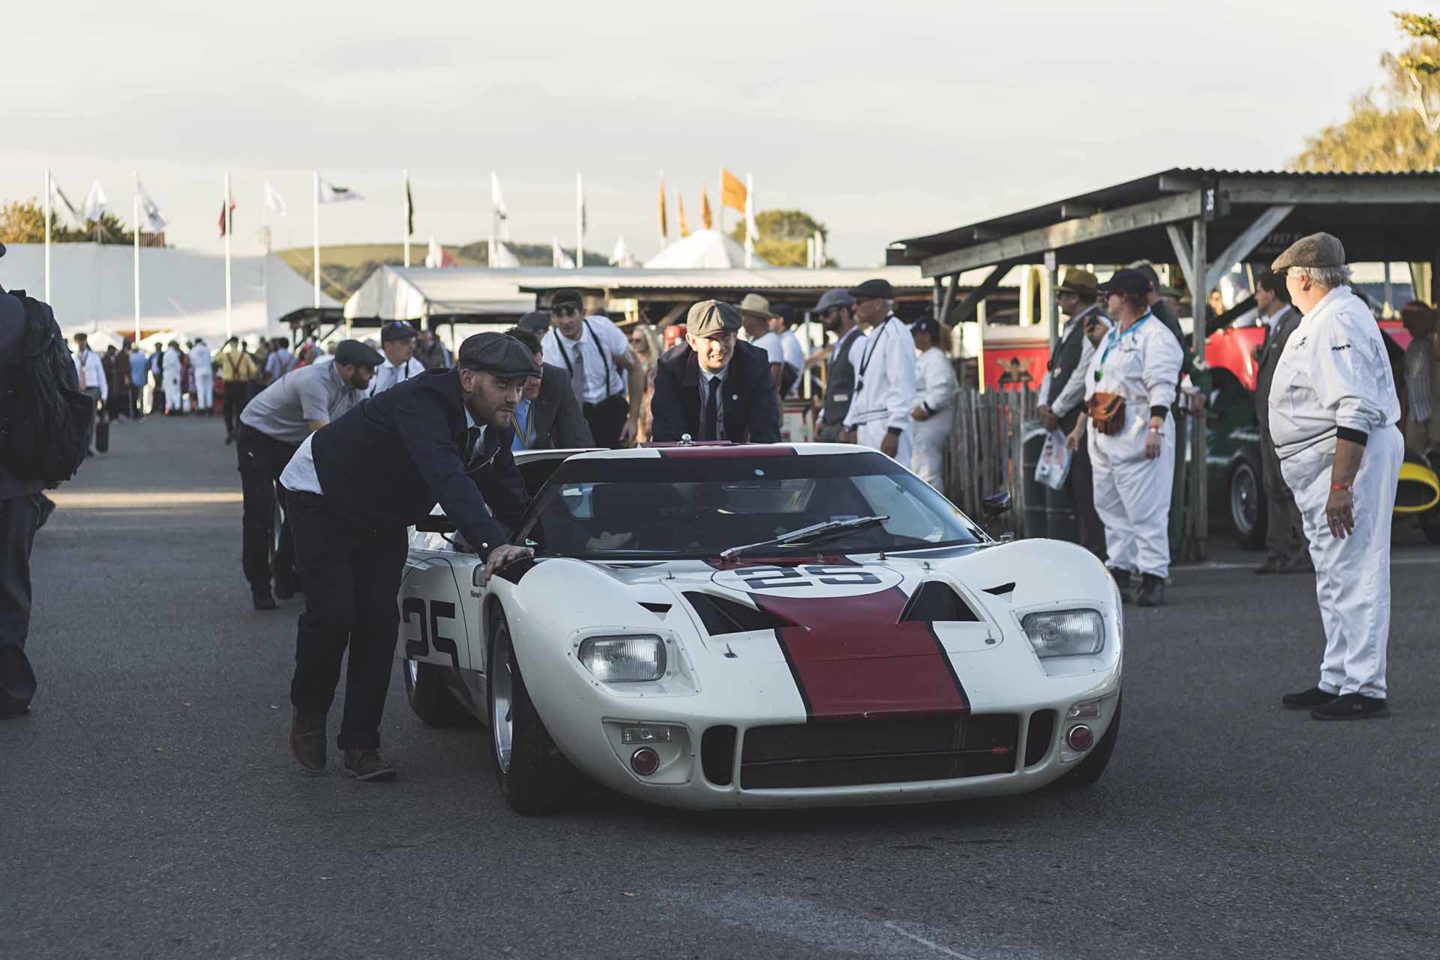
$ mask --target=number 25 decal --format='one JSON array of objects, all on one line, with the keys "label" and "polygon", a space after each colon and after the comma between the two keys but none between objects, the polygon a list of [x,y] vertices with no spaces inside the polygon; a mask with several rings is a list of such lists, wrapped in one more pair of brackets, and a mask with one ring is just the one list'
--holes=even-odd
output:
[{"label": "number 25 decal", "polygon": [[419,633],[418,637],[406,637],[405,650],[407,658],[429,657],[432,645],[436,653],[448,655],[455,667],[459,668],[456,639],[441,635],[440,620],[455,620],[455,605],[449,602],[431,601],[428,620],[426,614],[426,603],[424,598],[412,596],[403,599],[401,607],[403,624],[409,625],[414,617],[418,619]]},{"label": "number 25 decal", "polygon": [[742,579],[750,590],[768,590],[812,587],[817,584],[831,586],[860,586],[881,584],[881,579],[869,571],[852,567],[817,565],[807,565],[800,567],[756,568]]}]

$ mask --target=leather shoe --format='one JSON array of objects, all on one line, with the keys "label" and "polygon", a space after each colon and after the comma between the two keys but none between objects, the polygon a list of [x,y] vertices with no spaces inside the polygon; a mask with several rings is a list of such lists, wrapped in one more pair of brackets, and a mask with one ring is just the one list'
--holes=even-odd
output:
[{"label": "leather shoe", "polygon": [[277,579],[274,586],[274,597],[278,600],[289,600],[294,598],[296,594],[301,592],[297,583]]},{"label": "leather shoe", "polygon": [[1254,569],[1252,572],[1257,575],[1277,574],[1285,571],[1288,565],[1285,558],[1273,555],[1268,555],[1262,564]]},{"label": "leather shoe", "polygon": [[1156,607],[1163,606],[1165,601],[1165,579],[1157,576],[1146,574],[1142,576],[1142,582],[1137,599],[1138,605],[1142,607]]},{"label": "leather shoe", "polygon": [[276,601],[268,589],[252,590],[252,601],[255,610],[260,611],[277,609]]},{"label": "leather shoe", "polygon": [[294,708],[292,712],[292,725],[289,737],[289,742],[292,755],[303,772],[308,775],[319,775],[325,772],[327,760],[326,751],[326,713],[310,713]]},{"label": "leather shoe", "polygon": [[344,752],[344,769],[347,774],[361,781],[382,781],[393,780],[396,776],[396,769],[382,759],[377,748],[346,748]]},{"label": "leather shoe", "polygon": [[1282,695],[1282,706],[1287,709],[1310,709],[1330,703],[1337,698],[1337,694],[1327,692],[1316,686],[1299,692]]},{"label": "leather shoe", "polygon": [[1289,559],[1282,572],[1291,574],[1302,573],[1314,573],[1315,569],[1313,561],[1309,555],[1305,553],[1301,553],[1293,556]]},{"label": "leather shoe", "polygon": [[1130,603],[1132,598],[1130,593],[1131,583],[1131,575],[1129,571],[1122,569],[1106,567],[1116,583],[1121,597],[1122,604],[1126,604]]},{"label": "leather shoe", "polygon": [[0,709],[0,721],[7,720],[16,719],[27,716],[31,709],[27,706]]},{"label": "leather shoe", "polygon": [[1311,718],[1317,720],[1357,720],[1389,717],[1389,712],[1386,699],[1366,696],[1358,693],[1340,695],[1328,703],[1311,710]]}]

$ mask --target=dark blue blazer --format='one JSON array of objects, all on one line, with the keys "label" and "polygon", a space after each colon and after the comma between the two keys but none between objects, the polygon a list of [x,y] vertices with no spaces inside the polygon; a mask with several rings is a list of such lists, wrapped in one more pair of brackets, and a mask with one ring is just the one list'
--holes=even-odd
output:
[{"label": "dark blue blazer", "polygon": [[513,431],[486,428],[481,453],[472,460],[467,447],[467,422],[457,370],[429,370],[362,402],[312,435],[312,455],[325,500],[339,512],[361,524],[409,526],[428,516],[437,501],[474,550],[483,557],[491,548],[507,542],[508,532],[519,520],[528,502],[523,480],[512,456]]},{"label": "dark blue blazer", "polygon": [[[741,340],[736,344],[722,388],[725,439],[739,443],[773,443],[780,441],[780,414],[767,352]],[[700,440],[700,375],[697,357],[687,343],[682,342],[661,356],[657,363],[652,408],[653,424],[652,439],[661,442],[678,442],[684,434]]]}]

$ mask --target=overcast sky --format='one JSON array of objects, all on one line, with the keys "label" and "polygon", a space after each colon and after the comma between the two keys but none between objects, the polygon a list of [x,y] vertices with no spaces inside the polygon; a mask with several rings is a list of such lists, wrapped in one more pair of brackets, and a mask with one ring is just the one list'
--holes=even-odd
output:
[{"label": "overcast sky", "polygon": [[657,173],[683,192],[692,227],[698,225],[701,181],[713,191],[718,167],[754,176],[759,207],[803,207],[829,226],[832,252],[845,266],[879,264],[886,243],[1175,167],[1276,168],[1295,155],[1305,135],[1344,117],[1349,99],[1379,79],[1379,54],[1400,45],[1388,12],[1395,0],[1279,0],[1272,2],[1121,0],[919,0],[727,3],[426,2],[73,3],[7,3],[0,120],[0,199],[39,196],[46,165],[77,206],[96,177],[128,223],[134,170],[169,218],[172,244],[215,251],[223,172],[234,176],[237,240],[257,247],[263,183],[269,179],[289,202],[289,217],[273,222],[278,247],[311,243],[310,170],[366,195],[366,202],[322,207],[322,242],[394,242],[401,234],[400,170],[410,169],[417,211],[417,243],[483,239],[490,224],[489,172],[499,172],[516,240],[574,244],[574,173],[585,173],[590,227],[586,247],[608,252],[619,233],[642,259],[656,252]]}]

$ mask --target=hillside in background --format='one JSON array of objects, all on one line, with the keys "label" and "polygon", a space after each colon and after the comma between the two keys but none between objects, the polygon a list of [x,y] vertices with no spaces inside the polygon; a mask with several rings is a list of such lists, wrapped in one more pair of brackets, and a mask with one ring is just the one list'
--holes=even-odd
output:
[{"label": "hillside in background", "polygon": [[[353,244],[321,247],[321,269],[323,290],[341,303],[356,291],[375,270],[384,265],[401,266],[404,261],[402,244]],[[485,240],[463,245],[446,245],[444,249],[458,266],[486,266],[488,262],[488,246]],[[552,250],[550,244],[533,244],[510,242],[509,247],[523,266],[551,266]],[[312,275],[313,251],[308,246],[275,251],[277,255],[308,281]],[[411,247],[412,266],[423,266],[426,252],[426,244],[414,243]],[[605,265],[609,260],[599,252],[586,250],[586,265]]]}]

